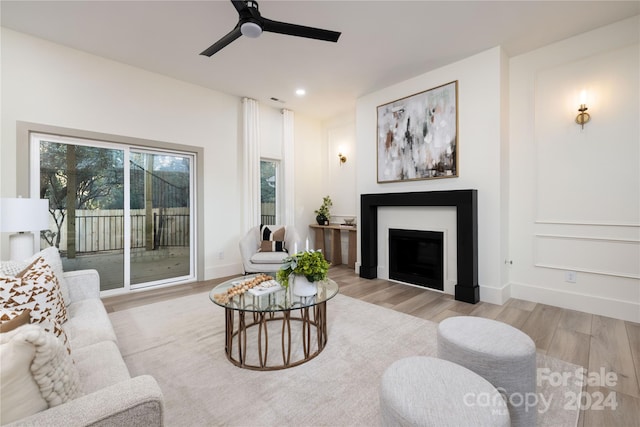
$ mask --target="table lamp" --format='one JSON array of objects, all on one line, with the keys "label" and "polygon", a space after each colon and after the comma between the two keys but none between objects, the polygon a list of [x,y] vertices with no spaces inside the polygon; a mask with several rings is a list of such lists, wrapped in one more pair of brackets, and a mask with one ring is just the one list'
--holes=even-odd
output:
[{"label": "table lamp", "polygon": [[34,252],[34,236],[32,231],[38,231],[49,228],[49,201],[46,199],[24,198],[2,198],[0,201],[0,232],[11,232],[16,234],[10,235],[10,260],[19,261],[29,258]]}]

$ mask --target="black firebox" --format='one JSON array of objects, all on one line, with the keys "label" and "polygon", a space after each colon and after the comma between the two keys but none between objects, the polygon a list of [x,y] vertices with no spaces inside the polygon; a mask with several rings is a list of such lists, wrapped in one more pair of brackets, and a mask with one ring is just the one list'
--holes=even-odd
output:
[{"label": "black firebox", "polygon": [[443,272],[444,268],[443,241],[443,232],[399,229],[389,229],[389,278],[404,282],[439,290],[444,290]]}]

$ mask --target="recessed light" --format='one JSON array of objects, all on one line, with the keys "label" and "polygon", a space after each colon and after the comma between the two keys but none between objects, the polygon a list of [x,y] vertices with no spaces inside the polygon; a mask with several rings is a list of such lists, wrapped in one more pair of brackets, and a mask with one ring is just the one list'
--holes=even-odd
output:
[{"label": "recessed light", "polygon": [[295,92],[297,96],[304,96],[306,94],[306,90],[301,88],[300,88],[295,91]]}]

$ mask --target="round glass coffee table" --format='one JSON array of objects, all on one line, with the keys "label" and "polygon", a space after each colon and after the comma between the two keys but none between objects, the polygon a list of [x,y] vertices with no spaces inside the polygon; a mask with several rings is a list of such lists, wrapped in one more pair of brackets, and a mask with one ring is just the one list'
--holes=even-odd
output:
[{"label": "round glass coffee table", "polygon": [[257,370],[277,370],[299,365],[312,359],[323,350],[327,342],[327,317],[326,302],[338,293],[339,287],[335,281],[328,279],[317,283],[317,294],[310,296],[296,296],[290,287],[284,290],[275,280],[266,282],[261,286],[231,294],[229,290],[240,288],[261,275],[247,275],[223,282],[212,289],[209,294],[211,301],[225,309],[225,351],[228,359],[235,365],[242,368]]}]

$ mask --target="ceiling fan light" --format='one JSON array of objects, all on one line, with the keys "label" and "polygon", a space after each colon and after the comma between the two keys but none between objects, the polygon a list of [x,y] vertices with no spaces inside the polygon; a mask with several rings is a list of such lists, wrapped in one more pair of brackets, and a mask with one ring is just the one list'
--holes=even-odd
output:
[{"label": "ceiling fan light", "polygon": [[241,33],[245,36],[251,38],[256,38],[260,36],[262,32],[262,28],[257,24],[253,22],[246,22],[241,25]]}]

